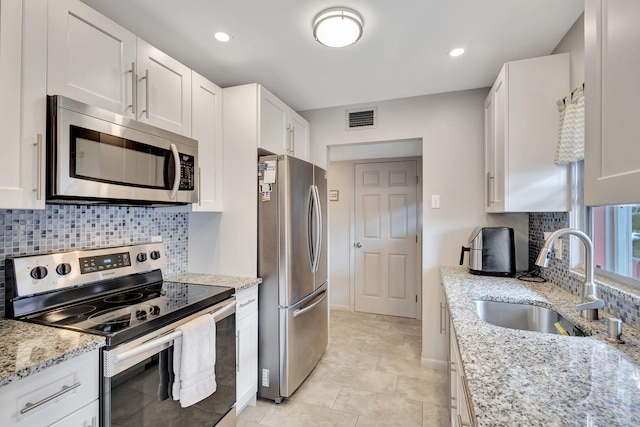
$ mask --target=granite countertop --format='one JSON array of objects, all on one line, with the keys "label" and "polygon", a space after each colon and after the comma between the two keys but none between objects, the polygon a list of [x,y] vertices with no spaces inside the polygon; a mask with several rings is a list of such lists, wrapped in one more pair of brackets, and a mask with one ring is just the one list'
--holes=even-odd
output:
[{"label": "granite countertop", "polygon": [[261,283],[262,278],[243,277],[219,275],[194,273],[185,273],[183,274],[165,279],[165,280],[178,282],[198,284],[207,285],[211,285],[232,287],[239,291]]},{"label": "granite countertop", "polygon": [[105,345],[105,339],[99,336],[87,334],[20,321],[8,319],[0,319],[0,388],[15,381],[41,371],[62,362]]},{"label": "granite countertop", "polygon": [[[441,274],[456,336],[478,426],[606,426],[640,426],[640,331],[624,324],[623,332],[624,344],[611,344],[605,341],[607,312],[600,310],[600,321],[589,321],[580,317],[574,308],[580,297],[567,293],[551,283],[533,283],[513,279],[471,275],[464,267],[441,267]],[[552,308],[581,328],[590,337],[574,337],[509,329],[492,325],[479,319],[472,303],[474,299],[533,304]]]}]

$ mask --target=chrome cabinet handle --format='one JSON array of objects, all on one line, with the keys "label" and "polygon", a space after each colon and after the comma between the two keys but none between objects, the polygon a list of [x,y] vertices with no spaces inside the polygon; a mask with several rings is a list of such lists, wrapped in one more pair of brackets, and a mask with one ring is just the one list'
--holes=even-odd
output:
[{"label": "chrome cabinet handle", "polygon": [[486,175],[486,207],[490,207],[491,202],[490,201],[490,172],[487,172]]},{"label": "chrome cabinet handle", "polygon": [[441,301],[440,306],[440,334],[445,334],[446,332],[446,327],[444,326],[445,322],[443,322],[443,312],[447,313],[446,312],[446,311],[443,303]]},{"label": "chrome cabinet handle", "polygon": [[94,417],[92,417],[91,423],[91,427],[97,427],[97,419],[94,415]]},{"label": "chrome cabinet handle", "polygon": [[245,303],[239,304],[240,309],[241,308],[246,306],[256,301],[255,299],[252,299],[250,300]]},{"label": "chrome cabinet handle", "polygon": [[145,109],[141,112],[145,113],[145,116],[148,120],[149,116],[149,73],[147,68],[145,71],[145,76],[140,79],[145,80],[145,90],[146,88],[145,97]]},{"label": "chrome cabinet handle", "polygon": [[354,245],[356,248],[360,248],[362,247],[362,243],[361,242],[358,242],[354,243]]},{"label": "chrome cabinet handle", "polygon": [[202,168],[198,167],[198,206],[201,206],[201,181],[202,183],[201,176],[201,169]]},{"label": "chrome cabinet handle", "polygon": [[81,382],[78,382],[70,386],[64,385],[61,390],[35,403],[27,402],[22,410],[20,410],[20,414],[24,414],[44,404],[61,396],[66,393],[71,391],[81,386]]},{"label": "chrome cabinet handle", "polygon": [[240,355],[239,344],[239,331],[236,331],[236,371],[239,372],[240,372],[240,366],[239,359]]},{"label": "chrome cabinet handle", "polygon": [[287,150],[291,155],[295,154],[295,128],[292,124],[288,127],[289,135],[289,139],[288,150]]},{"label": "chrome cabinet handle", "polygon": [[132,86],[131,90],[132,90],[131,94],[132,103],[128,106],[131,107],[132,112],[135,116],[136,112],[137,94],[137,89],[136,85],[137,81],[136,68],[135,62],[132,62],[130,71],[132,75]]},{"label": "chrome cabinet handle", "polygon": [[36,186],[33,190],[36,194],[36,200],[41,200],[42,196],[41,193],[42,188],[41,184],[42,174],[42,133],[37,133],[36,143],[32,144],[36,147]]}]

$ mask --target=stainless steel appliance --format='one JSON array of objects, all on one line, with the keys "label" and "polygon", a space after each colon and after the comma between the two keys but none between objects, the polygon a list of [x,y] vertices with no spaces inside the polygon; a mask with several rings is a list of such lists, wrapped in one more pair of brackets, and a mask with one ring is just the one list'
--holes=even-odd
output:
[{"label": "stainless steel appliance", "polygon": [[60,96],[48,96],[47,143],[47,201],[58,203],[96,203],[157,205],[193,203],[198,201],[199,176],[198,172],[197,141],[128,118],[114,113]]},{"label": "stainless steel appliance", "polygon": [[325,203],[327,192],[325,170],[297,158],[286,156],[263,156],[259,158],[258,245],[258,274],[263,281],[259,289],[259,309],[258,396],[279,402],[293,393],[316,365],[328,345],[328,288],[326,221]]},{"label": "stainless steel appliance", "polygon": [[460,265],[463,265],[465,252],[469,252],[469,270],[471,274],[492,276],[513,277],[516,273],[515,245],[514,229],[506,227],[476,227],[471,234],[468,240],[470,246],[461,248]]},{"label": "stainless steel appliance", "polygon": [[[161,242],[123,247],[48,254],[6,259],[6,317],[104,336],[107,344],[101,350],[100,426],[143,426],[175,425],[192,426],[235,425],[236,368],[235,305],[234,289],[226,287],[198,285],[164,281],[161,272],[166,263]],[[217,388],[215,394],[185,409],[169,397],[173,343],[180,333],[176,327],[207,313],[213,313],[216,323],[216,355],[215,376]]]}]

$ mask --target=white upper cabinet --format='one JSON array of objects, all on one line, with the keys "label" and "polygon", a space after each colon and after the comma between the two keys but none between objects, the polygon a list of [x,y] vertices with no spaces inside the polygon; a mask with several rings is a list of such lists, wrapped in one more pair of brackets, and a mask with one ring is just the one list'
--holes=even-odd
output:
[{"label": "white upper cabinet", "polygon": [[138,76],[137,119],[173,132],[187,136],[191,136],[191,70],[187,67],[144,41],[137,38],[137,72]]},{"label": "white upper cabinet", "polygon": [[586,134],[585,157],[585,205],[640,204],[640,145],[637,140],[640,133],[640,105],[636,101],[640,95],[640,83],[638,76],[640,69],[640,50],[637,45],[640,38],[640,27],[637,20],[640,15],[640,3],[636,0],[586,0],[585,7],[585,111]]},{"label": "white upper cabinet", "polygon": [[222,89],[193,71],[192,76],[192,137],[198,141],[199,182],[199,202],[192,205],[192,210],[200,212],[222,211]]},{"label": "white upper cabinet", "polygon": [[0,148],[2,152],[0,159],[0,209],[45,209],[45,164],[46,98],[47,16],[47,0],[11,0],[0,2]]},{"label": "white upper cabinet", "polygon": [[49,7],[47,89],[49,95],[62,95],[136,119],[185,136],[191,136],[191,70],[78,0],[55,0],[55,7]]},{"label": "white upper cabinet", "polygon": [[47,90],[50,95],[62,95],[130,117],[135,119],[135,102],[136,70],[136,36],[78,0],[55,0],[49,9],[48,50],[48,75]]},{"label": "white upper cabinet", "polygon": [[485,212],[556,212],[569,210],[569,185],[568,166],[554,164],[559,124],[557,100],[564,98],[570,91],[569,54],[561,54],[510,62],[504,65],[485,102]]},{"label": "white upper cabinet", "polygon": [[309,160],[309,124],[304,118],[294,111],[290,110],[289,131],[290,132],[289,139],[289,154],[304,160]]},{"label": "white upper cabinet", "polygon": [[257,86],[259,93],[258,115],[260,120],[260,131],[258,141],[258,147],[273,153],[281,155],[287,154],[304,160],[308,160],[309,142],[309,123],[278,98],[262,86]]}]

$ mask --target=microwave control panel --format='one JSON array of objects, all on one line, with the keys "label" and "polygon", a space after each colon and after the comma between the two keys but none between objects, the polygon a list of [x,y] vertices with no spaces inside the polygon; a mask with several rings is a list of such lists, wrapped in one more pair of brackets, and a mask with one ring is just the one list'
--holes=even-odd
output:
[{"label": "microwave control panel", "polygon": [[195,189],[195,176],[196,172],[195,167],[195,157],[190,155],[180,153],[180,166],[181,164],[180,173],[180,177],[179,190],[186,190],[191,191]]}]

